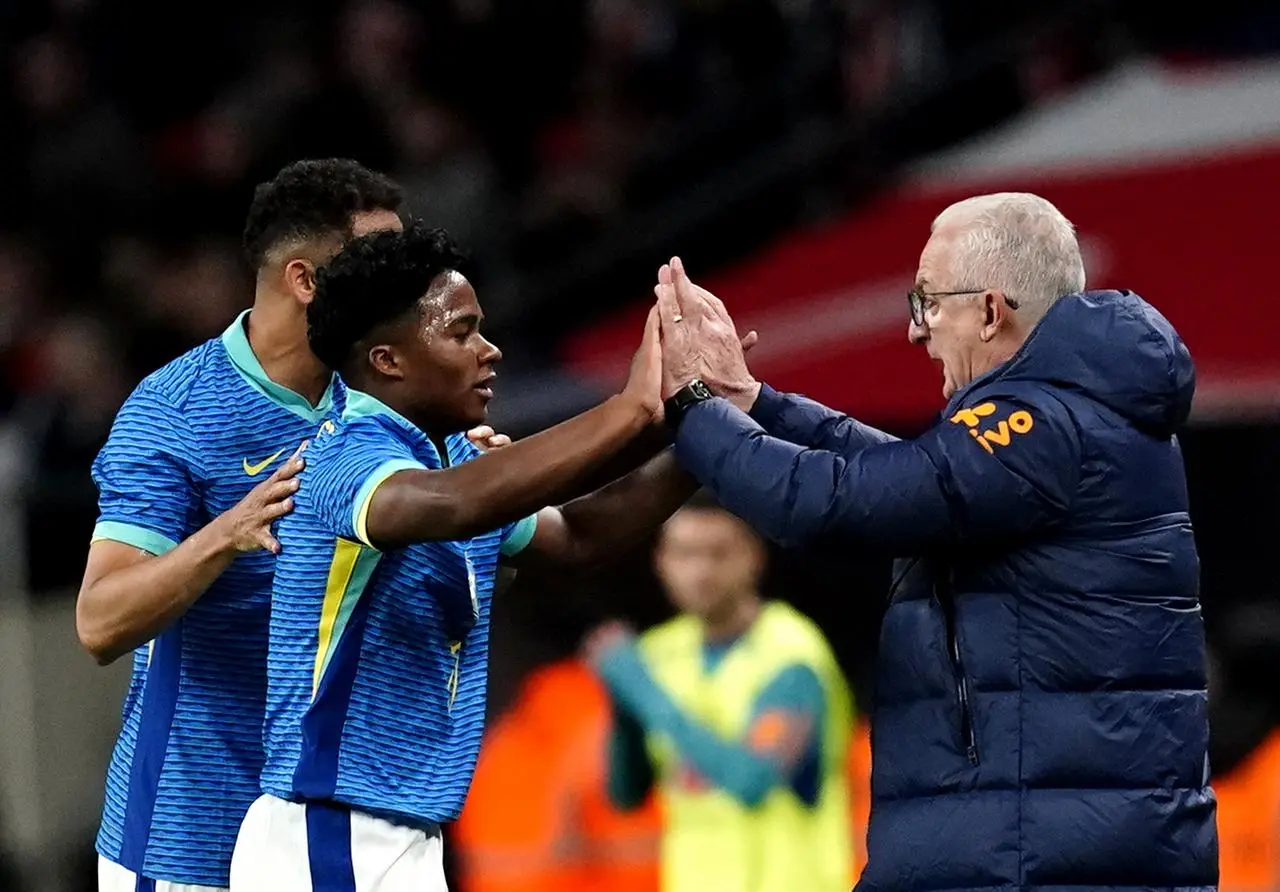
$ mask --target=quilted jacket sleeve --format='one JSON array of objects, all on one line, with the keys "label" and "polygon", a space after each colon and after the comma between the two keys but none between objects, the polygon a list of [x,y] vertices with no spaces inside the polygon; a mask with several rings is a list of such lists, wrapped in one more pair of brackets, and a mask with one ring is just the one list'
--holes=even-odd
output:
[{"label": "quilted jacket sleeve", "polygon": [[1023,534],[1058,521],[1069,509],[1080,476],[1081,444],[1074,423],[1058,400],[1031,392],[998,399],[969,398],[969,405],[916,440],[885,442],[852,451],[809,448],[769,436],[759,424],[724,401],[715,399],[692,408],[678,430],[675,452],[681,464],[733,511],[774,541],[795,547],[823,539],[848,539],[900,554],[956,542],[991,540]]},{"label": "quilted jacket sleeve", "polygon": [[798,445],[837,452],[847,456],[864,447],[894,441],[894,437],[805,397],[793,394],[782,394],[765,384],[749,414],[769,435]]}]

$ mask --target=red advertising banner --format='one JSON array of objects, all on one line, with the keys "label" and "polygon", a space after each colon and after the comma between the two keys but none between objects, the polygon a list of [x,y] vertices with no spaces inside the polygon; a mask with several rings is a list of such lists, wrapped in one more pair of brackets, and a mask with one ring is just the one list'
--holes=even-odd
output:
[{"label": "red advertising banner", "polygon": [[[921,421],[942,408],[940,372],[920,348],[908,344],[906,295],[933,217],[951,202],[976,193],[1011,190],[1037,192],[1055,203],[1077,226],[1092,288],[1131,288],[1152,302],[1174,323],[1189,346],[1198,366],[1197,417],[1280,411],[1280,343],[1274,329],[1280,314],[1280,286],[1272,257],[1280,237],[1280,143],[1195,158],[1157,159],[1063,173],[1023,174],[957,187],[917,186],[885,196],[848,217],[797,234],[733,270],[705,279],[698,277],[698,257],[683,257],[693,277],[723,299],[742,332],[755,327],[762,337],[750,360],[756,375],[780,389],[800,392],[870,420]],[[607,323],[572,338],[562,355],[571,368],[611,384],[620,380],[639,336],[647,306],[638,304]]]}]

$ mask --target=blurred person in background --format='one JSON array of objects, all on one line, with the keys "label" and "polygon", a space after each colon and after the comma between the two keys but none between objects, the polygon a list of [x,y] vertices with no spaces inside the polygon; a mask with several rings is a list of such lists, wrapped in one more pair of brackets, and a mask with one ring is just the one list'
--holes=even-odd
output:
[{"label": "blurred person in background", "polygon": [[462,888],[467,892],[658,892],[658,839],[661,827],[655,800],[650,796],[641,808],[619,810],[608,797],[606,745],[611,725],[609,699],[588,663],[576,655],[538,668],[526,678],[512,707],[487,731],[466,804],[455,827],[455,842],[460,853]]},{"label": "blurred person in background", "polygon": [[136,368],[151,370],[198,346],[225,329],[227,319],[235,317],[244,307],[247,290],[253,286],[252,270],[245,270],[243,258],[234,249],[232,244],[212,239],[201,239],[152,254],[143,246],[123,242],[124,256],[113,259],[119,275],[135,278],[136,286],[120,290],[132,322],[133,335],[128,346],[130,362]]},{"label": "blurred person in background", "polygon": [[0,234],[0,418],[4,417],[18,401],[21,393],[31,388],[38,375],[35,368],[38,364],[40,319],[46,313],[45,270],[34,245],[21,238]]},{"label": "blurred person in background", "polygon": [[1187,420],[1195,387],[1194,365],[1178,333],[1155,308],[1130,291],[1085,291],[1085,271],[1073,225],[1049,202],[1027,193],[1001,193],[958,201],[935,218],[909,298],[908,338],[941,364],[946,419],[914,440],[897,441],[814,402],[767,389],[750,375],[723,303],[690,283],[677,257],[659,272],[668,417],[677,427],[676,455],[732,510],[781,545],[864,545],[900,557],[882,630],[873,723],[873,800],[862,889],[1075,886],[1082,888],[1209,888],[1219,880],[1215,798],[1209,783],[1205,634],[1199,600],[1199,564],[1177,431]]},{"label": "blurred person in background", "polygon": [[560,571],[605,566],[648,539],[696,488],[666,449],[638,468],[586,495],[573,499],[584,478],[644,439],[661,421],[660,364],[656,310],[651,312],[625,387],[609,400],[559,425],[484,455],[461,431],[485,422],[502,353],[482,335],[483,313],[456,246],[445,232],[416,223],[402,232],[378,232],[350,242],[321,273],[307,316],[310,348],[351,386],[344,412],[315,436],[293,510],[279,525],[281,549],[272,590],[262,795],[249,807],[236,842],[230,881],[235,892],[305,892],[335,889],[382,892],[445,888],[441,824],[456,819],[465,801],[479,749],[486,711],[491,599],[499,565]]},{"label": "blurred person in background", "polygon": [[853,855],[855,880],[866,866],[867,853],[866,841],[870,810],[871,751],[870,740],[870,724],[866,715],[859,715],[854,727],[847,766],[850,795]]},{"label": "blurred person in background", "polygon": [[1209,659],[1210,759],[1213,787],[1217,796],[1221,892],[1273,892],[1280,887],[1280,710],[1274,681],[1280,668],[1280,610],[1274,604],[1263,602],[1238,606],[1222,619]]},{"label": "blurred person in background", "polygon": [[88,540],[94,528],[97,510],[94,490],[86,485],[85,471],[108,438],[116,411],[129,393],[129,381],[123,360],[104,323],[89,314],[71,313],[53,321],[43,337],[38,356],[37,378],[39,387],[21,407],[18,415],[40,461],[26,480],[26,530],[29,582],[33,592],[59,592],[78,583],[81,568],[66,558],[66,542]]},{"label": "blurred person in background", "polygon": [[830,892],[848,889],[854,875],[847,774],[853,711],[848,685],[820,629],[790,606],[761,598],[760,585],[766,562],[765,546],[751,529],[704,493],[689,502],[664,526],[655,557],[656,572],[680,615],[634,639],[622,624],[606,624],[592,634],[586,648],[613,701],[615,719],[609,747],[609,793],[622,808],[641,806],[656,786],[663,813],[661,885],[663,892],[762,892],[786,888]]},{"label": "blurred person in background", "polygon": [[325,417],[345,406],[345,388],[307,348],[305,311],[314,294],[316,271],[350,236],[399,226],[400,189],[390,180],[350,160],[298,161],[256,189],[245,227],[243,246],[256,277],[253,308],[237,316],[223,335],[185,354],[146,378],[126,400],[92,469],[100,507],[76,608],[77,633],[84,647],[103,665],[134,650],[133,672],[123,708],[123,725],[110,764],[99,839],[99,892],[127,892],[139,888],[187,892],[228,887],[231,852],[242,816],[259,791],[270,585],[277,546],[271,525],[289,509],[301,463],[297,451]]},{"label": "blurred person in background", "polygon": [[83,263],[105,219],[136,220],[138,197],[154,185],[149,181],[145,150],[127,118],[108,95],[98,93],[102,85],[92,77],[89,61],[69,35],[52,31],[27,40],[13,55],[19,113],[6,122],[7,138],[27,140],[23,186],[36,201],[35,223],[46,237],[45,248],[55,253],[58,263]]}]

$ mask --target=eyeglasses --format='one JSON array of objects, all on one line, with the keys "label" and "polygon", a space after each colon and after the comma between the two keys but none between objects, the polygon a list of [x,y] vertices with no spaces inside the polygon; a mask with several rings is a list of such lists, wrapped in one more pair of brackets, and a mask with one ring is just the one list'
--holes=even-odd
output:
[{"label": "eyeglasses", "polygon": [[[990,289],[974,289],[940,292],[926,292],[918,286],[909,290],[907,295],[912,323],[918,326],[924,325],[925,300],[949,296],[955,296],[977,294],[983,293]],[[1017,310],[1019,307],[1019,303],[1005,294],[1004,300],[1010,309]]]}]

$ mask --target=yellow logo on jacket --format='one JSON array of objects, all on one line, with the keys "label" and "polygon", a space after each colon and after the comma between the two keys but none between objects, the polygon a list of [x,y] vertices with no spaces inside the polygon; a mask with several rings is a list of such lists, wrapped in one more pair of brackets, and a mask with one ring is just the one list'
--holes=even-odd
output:
[{"label": "yellow logo on jacket", "polygon": [[1034,428],[1034,420],[1031,414],[1025,410],[1013,411],[1007,418],[994,423],[986,420],[997,413],[997,405],[991,401],[973,407],[959,410],[949,419],[952,423],[965,424],[971,437],[990,454],[994,454],[994,446],[1004,447],[1010,444],[1014,435],[1024,435]]}]

